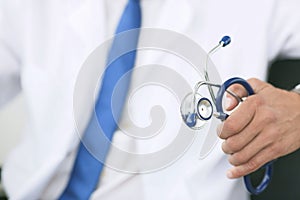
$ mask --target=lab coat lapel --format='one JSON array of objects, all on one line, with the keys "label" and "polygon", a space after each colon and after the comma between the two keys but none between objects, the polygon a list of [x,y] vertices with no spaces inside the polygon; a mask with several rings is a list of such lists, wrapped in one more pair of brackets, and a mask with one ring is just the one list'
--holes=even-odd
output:
[{"label": "lab coat lapel", "polygon": [[[105,19],[104,6],[100,5],[104,1],[98,1],[76,1],[79,3],[70,2],[66,13],[67,17],[67,21],[65,29],[65,38],[72,37],[70,38],[75,38],[73,47],[76,48],[80,47],[80,49],[75,49],[80,56],[75,58],[73,52],[69,48],[70,46],[66,45],[65,54],[58,62],[63,62],[63,59],[70,61],[71,60],[73,65],[75,62],[78,66],[78,70],[71,67],[66,67],[67,70],[61,69],[63,76],[67,82],[73,81],[76,75],[76,71],[80,70],[81,65],[90,53],[104,40],[105,34]],[[32,177],[28,183],[19,193],[15,195],[15,199],[38,199],[42,192],[56,172],[69,153],[76,148],[78,141],[78,136],[76,133],[75,126],[69,124],[65,126],[70,130],[65,129],[58,134],[56,149],[52,154],[47,156],[47,163],[40,167],[37,175]],[[68,66],[73,66],[68,63]],[[56,6],[62,6],[61,4]]]},{"label": "lab coat lapel", "polygon": [[[73,41],[77,43],[82,43],[79,46],[83,47],[81,56],[78,67],[77,76],[81,71],[82,65],[85,61],[96,48],[107,39],[106,35],[107,33],[106,29],[107,27],[106,23],[105,2],[93,0],[94,1],[80,1],[80,5],[75,10],[73,7],[69,17],[69,23],[72,33],[78,35],[78,41]],[[83,102],[79,109],[81,110],[81,117],[80,122],[84,124],[88,124],[91,109],[93,105],[90,105],[89,102]],[[84,85],[81,87],[86,88],[85,92],[89,91],[93,92],[94,81],[100,77],[97,74],[93,73],[93,68],[92,71],[89,73]],[[69,151],[72,151],[76,146],[77,142],[70,142]],[[78,138],[77,134],[72,134],[71,141]],[[74,59],[74,55],[70,55],[70,59]],[[99,68],[100,68],[103,63],[99,63]],[[74,130],[81,132],[84,130]],[[84,91],[81,95],[85,95]],[[98,57],[103,57],[102,55]],[[83,127],[86,125],[82,125]],[[77,82],[77,80],[74,81]]]}]

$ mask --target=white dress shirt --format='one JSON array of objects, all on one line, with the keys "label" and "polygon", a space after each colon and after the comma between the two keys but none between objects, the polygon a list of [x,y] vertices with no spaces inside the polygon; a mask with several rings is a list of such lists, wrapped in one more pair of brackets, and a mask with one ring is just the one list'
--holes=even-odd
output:
[{"label": "white dress shirt", "polygon": [[[76,154],[79,140],[73,114],[73,93],[77,76],[83,63],[93,50],[104,41],[112,36],[127,0],[104,1],[96,0],[89,1],[57,0],[43,2],[32,0],[12,0],[0,2],[0,78],[1,103],[13,96],[21,87],[25,96],[28,113],[27,125],[22,142],[8,156],[3,169],[3,184],[11,199],[57,199],[67,184]],[[147,27],[169,29],[188,36],[207,51],[214,46],[223,35],[230,35],[233,41],[229,47],[214,55],[213,60],[223,80],[236,76],[245,78],[256,77],[265,80],[268,64],[273,60],[280,57],[300,57],[300,15],[298,11],[300,4],[297,0],[278,1],[274,0],[267,0],[243,2],[235,0],[225,2],[216,0],[142,0],[142,26]],[[141,199],[145,200],[160,199],[205,199],[241,200],[249,198],[241,179],[232,180],[226,179],[226,170],[231,167],[220,147],[221,139],[206,158],[199,160],[199,153],[205,139],[205,130],[197,134],[194,141],[181,158],[169,165],[154,172],[139,174],[125,173],[105,166],[96,191],[92,195],[91,199]],[[137,153],[147,153],[159,150],[169,144],[175,136],[181,123],[180,115],[178,112],[180,104],[165,89],[152,85],[139,92],[133,100],[131,115],[133,122],[142,127],[150,123],[150,110],[153,105],[160,104],[166,111],[166,124],[159,135],[148,140],[135,140],[127,136],[121,131],[117,129],[112,143],[127,151]],[[191,74],[188,65],[175,56],[153,50],[138,51],[137,66],[154,63],[169,66],[187,79],[191,86],[197,81],[198,76]],[[88,123],[92,105],[85,102],[83,97],[83,102],[80,106],[82,127]],[[82,96],[91,91],[88,78]],[[125,166],[131,163],[131,159],[122,157],[120,161]],[[147,78],[133,75],[132,82]],[[91,71],[89,79],[98,78]],[[108,159],[117,156],[110,152]],[[149,72],[148,76],[158,76]],[[212,129],[209,134],[216,134]],[[17,78],[21,77],[20,85]],[[79,134],[84,132],[81,128]]]}]

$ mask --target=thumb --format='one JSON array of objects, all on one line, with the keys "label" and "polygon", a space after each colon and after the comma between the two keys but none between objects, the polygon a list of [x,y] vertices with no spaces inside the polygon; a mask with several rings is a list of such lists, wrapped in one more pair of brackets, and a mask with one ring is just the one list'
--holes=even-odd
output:
[{"label": "thumb", "polygon": [[226,110],[229,111],[233,110],[239,103],[240,101],[239,102],[238,98],[242,99],[241,98],[248,96],[248,94],[245,88],[239,84],[233,84],[227,89],[225,97],[225,105],[224,105]]},{"label": "thumb", "polygon": [[258,93],[264,89],[265,88],[271,85],[267,83],[255,78],[250,78],[252,79],[248,79],[247,82],[250,84],[254,91],[254,93]]}]

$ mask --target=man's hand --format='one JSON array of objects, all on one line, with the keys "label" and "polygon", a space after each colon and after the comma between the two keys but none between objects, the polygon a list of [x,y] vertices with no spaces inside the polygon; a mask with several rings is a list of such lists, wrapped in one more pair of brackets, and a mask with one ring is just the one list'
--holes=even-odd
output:
[{"label": "man's hand", "polygon": [[[269,161],[290,153],[300,148],[300,95],[295,93],[276,88],[271,85],[256,79],[247,80],[254,90],[255,95],[249,96],[223,123],[219,128],[219,135],[224,140],[222,147],[223,151],[229,155],[229,161],[234,167],[228,170],[227,176],[230,178],[237,178],[248,174],[255,171]],[[246,91],[241,87],[234,85],[229,89],[233,92],[242,97],[246,96]],[[229,97],[226,106],[228,110],[232,110],[237,104],[233,97]]]}]

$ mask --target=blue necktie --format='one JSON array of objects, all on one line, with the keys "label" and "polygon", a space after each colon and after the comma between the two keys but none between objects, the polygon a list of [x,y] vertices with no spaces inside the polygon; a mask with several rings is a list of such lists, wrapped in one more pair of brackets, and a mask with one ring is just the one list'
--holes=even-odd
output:
[{"label": "blue necktie", "polygon": [[[93,139],[93,134],[95,137],[95,122],[98,122],[104,135],[111,141],[114,133],[118,125],[117,124],[121,114],[124,103],[126,99],[130,78],[130,74],[135,62],[136,49],[118,57],[118,53],[125,45],[129,45],[133,49],[135,49],[138,43],[139,31],[135,31],[130,38],[125,41],[117,38],[113,41],[110,51],[109,51],[107,63],[108,65],[104,73],[100,90],[96,104],[95,111],[87,128],[84,137],[91,141],[101,152],[98,152],[106,158],[109,148],[109,144]],[[88,199],[96,188],[103,168],[103,163],[99,161],[86,149],[85,145],[81,141],[73,169],[71,173],[71,177],[66,188],[60,197],[61,200],[69,200],[74,199],[83,200]],[[141,10],[139,0],[129,0],[123,12],[116,31],[116,34],[133,29],[141,28]],[[122,88],[117,90],[117,106],[112,109],[112,96],[118,81],[129,71],[129,76],[122,83]]]}]

